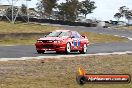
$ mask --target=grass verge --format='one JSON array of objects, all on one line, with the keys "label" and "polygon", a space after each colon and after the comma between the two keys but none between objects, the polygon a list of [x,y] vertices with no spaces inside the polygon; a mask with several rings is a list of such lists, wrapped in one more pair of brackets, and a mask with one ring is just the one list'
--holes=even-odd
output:
[{"label": "grass verge", "polygon": [[37,39],[3,39],[5,40],[0,40],[0,45],[30,45],[35,44],[36,40]]},{"label": "grass verge", "polygon": [[0,33],[43,33],[51,31],[58,29],[59,29],[59,27],[55,27],[46,25],[32,24],[25,24],[21,23],[13,24],[1,21],[0,22]]},{"label": "grass verge", "polygon": [[[1,21],[0,24],[0,33],[44,33],[58,29],[60,28],[58,27],[47,26],[36,24],[24,24],[20,23],[16,24],[12,24],[5,22]],[[119,37],[111,36],[113,35],[100,34],[89,32],[84,33],[86,34],[91,44],[92,43],[103,43],[118,42],[124,42],[128,41],[128,39]],[[13,38],[5,39],[1,39],[0,41],[0,45],[15,45],[13,44],[18,45],[30,45],[35,43],[36,41],[36,36],[35,38],[31,37],[33,38],[24,39],[26,38],[16,39],[11,39]]]},{"label": "grass verge", "polygon": [[[85,33],[89,40],[91,44],[96,43],[104,43],[119,42],[126,42],[129,40],[127,38],[123,38],[121,37],[115,36],[104,34],[100,34],[89,32],[87,32]],[[15,45],[13,44],[18,45],[31,45],[35,43],[37,39],[36,40],[36,36],[35,38],[24,39],[20,38],[22,39],[11,39],[13,38],[8,39],[4,39],[0,40],[0,45]]]},{"label": "grass verge", "polygon": [[128,30],[132,31],[132,26],[117,26],[112,28],[115,28],[113,29],[124,30]]},{"label": "grass verge", "polygon": [[[79,66],[81,66],[86,70],[88,74],[127,74],[129,73],[132,77],[132,55],[111,55],[107,56],[97,56],[81,57],[69,58],[51,59],[47,59],[49,58],[40,61],[40,60],[20,61],[14,61],[0,62],[0,84],[1,88],[132,88],[132,84],[88,84],[81,86],[77,84],[75,79],[76,77],[76,71]],[[43,62],[43,63],[40,62],[44,61]]]},{"label": "grass verge", "polygon": [[105,43],[118,42],[126,42],[129,40],[126,38],[124,38],[116,36],[105,34],[101,34],[89,32],[86,32],[81,34],[86,34],[86,35],[91,43]]}]

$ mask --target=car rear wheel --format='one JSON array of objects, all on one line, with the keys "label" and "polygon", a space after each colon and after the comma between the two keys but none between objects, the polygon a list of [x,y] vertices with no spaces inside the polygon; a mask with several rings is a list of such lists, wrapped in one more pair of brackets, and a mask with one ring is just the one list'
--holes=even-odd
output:
[{"label": "car rear wheel", "polygon": [[78,52],[82,53],[80,54],[85,54],[87,51],[87,46],[88,45],[84,44],[82,50]]},{"label": "car rear wheel", "polygon": [[46,51],[41,50],[37,50],[38,55],[39,54],[42,54]]},{"label": "car rear wheel", "polygon": [[65,53],[69,54],[71,51],[71,45],[72,44],[68,43],[66,45]]}]

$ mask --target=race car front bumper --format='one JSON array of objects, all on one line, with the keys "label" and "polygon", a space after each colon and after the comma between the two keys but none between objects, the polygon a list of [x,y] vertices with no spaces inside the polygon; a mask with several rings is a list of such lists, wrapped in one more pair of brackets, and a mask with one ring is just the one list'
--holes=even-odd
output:
[{"label": "race car front bumper", "polygon": [[65,48],[66,44],[62,44],[48,43],[40,43],[38,42],[34,45],[36,46],[36,50],[40,50],[49,51],[65,51]]}]

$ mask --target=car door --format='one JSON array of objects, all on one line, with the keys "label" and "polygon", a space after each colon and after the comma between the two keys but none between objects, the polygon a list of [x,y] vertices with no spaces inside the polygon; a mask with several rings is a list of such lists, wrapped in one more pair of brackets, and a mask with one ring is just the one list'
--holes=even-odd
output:
[{"label": "car door", "polygon": [[74,31],[72,31],[72,44],[71,45],[73,50],[78,50],[79,47],[80,49],[81,43],[80,39],[81,41],[81,36],[78,32]]}]

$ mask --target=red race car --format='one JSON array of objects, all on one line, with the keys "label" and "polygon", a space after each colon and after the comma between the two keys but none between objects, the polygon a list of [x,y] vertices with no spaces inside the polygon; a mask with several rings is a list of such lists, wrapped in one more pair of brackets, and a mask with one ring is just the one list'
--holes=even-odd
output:
[{"label": "red race car", "polygon": [[73,51],[78,51],[83,54],[85,54],[87,51],[87,47],[89,44],[89,42],[86,36],[82,35],[81,35],[77,32],[76,31],[64,30],[58,30],[54,31],[45,36],[45,37],[38,39],[36,43],[35,42],[36,49],[38,53],[44,53],[46,51],[56,51],[57,53],[66,52],[64,53],[69,53]]}]

